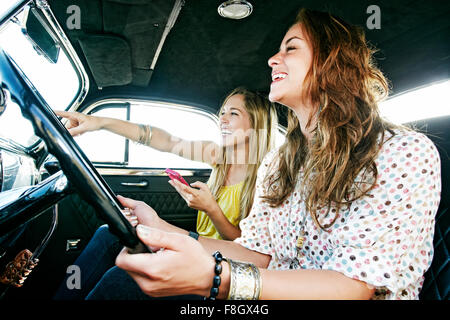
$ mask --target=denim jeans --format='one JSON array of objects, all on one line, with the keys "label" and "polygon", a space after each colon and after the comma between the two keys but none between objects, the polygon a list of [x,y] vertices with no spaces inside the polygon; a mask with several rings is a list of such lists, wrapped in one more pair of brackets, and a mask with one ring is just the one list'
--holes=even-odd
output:
[{"label": "denim jeans", "polygon": [[144,294],[132,278],[123,270],[114,266],[116,257],[120,252],[123,247],[120,243],[117,237],[110,233],[108,228],[105,224],[98,229],[84,250],[74,263],[80,268],[81,274],[81,289],[69,289],[66,283],[69,276],[68,275],[53,298],[57,300],[80,300],[84,299],[91,300],[153,300],[157,299],[172,300],[199,300],[204,298],[197,295],[183,295],[171,297],[158,298],[154,298]]},{"label": "denim jeans", "polygon": [[116,257],[120,252],[123,247],[120,243],[118,238],[109,232],[108,225],[104,225],[99,227],[90,241],[81,254],[73,264],[80,268],[81,281],[80,288],[69,289],[67,284],[68,278],[71,276],[68,274],[54,296],[54,299],[59,300],[83,300],[95,286],[108,269],[114,266]]}]

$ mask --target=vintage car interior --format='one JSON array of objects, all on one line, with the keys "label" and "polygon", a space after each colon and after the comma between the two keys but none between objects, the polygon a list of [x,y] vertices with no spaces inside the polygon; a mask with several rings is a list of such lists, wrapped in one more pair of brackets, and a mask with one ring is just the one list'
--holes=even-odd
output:
[{"label": "vintage car interior", "polygon": [[[138,245],[129,225],[116,214],[121,211],[113,194],[118,194],[146,202],[164,219],[187,230],[195,230],[197,212],[189,207],[169,184],[164,169],[169,167],[181,173],[188,182],[206,181],[210,173],[209,166],[152,150],[107,132],[100,131],[72,138],[52,110],[69,110],[160,126],[177,135],[192,139],[219,139],[217,111],[226,93],[240,85],[267,95],[271,79],[267,61],[278,49],[281,39],[298,10],[303,7],[330,12],[364,28],[368,41],[380,50],[375,55],[378,64],[391,83],[390,101],[395,105],[395,99],[420,89],[437,85],[447,94],[437,101],[446,108],[443,114],[435,115],[432,103],[420,106],[423,116],[410,120],[408,110],[400,115],[400,122],[412,125],[428,135],[438,147],[442,164],[442,188],[440,205],[436,218],[433,262],[425,277],[420,299],[446,300],[450,298],[449,240],[450,172],[450,144],[449,67],[450,3],[443,0],[425,1],[415,0],[377,1],[314,0],[252,0],[246,1],[196,0],[2,0],[0,11],[0,276],[0,299],[50,299],[66,274],[67,267],[73,263],[99,226],[106,223],[122,236],[124,243],[131,247]],[[283,143],[286,121],[284,108],[279,106],[279,144]]]}]

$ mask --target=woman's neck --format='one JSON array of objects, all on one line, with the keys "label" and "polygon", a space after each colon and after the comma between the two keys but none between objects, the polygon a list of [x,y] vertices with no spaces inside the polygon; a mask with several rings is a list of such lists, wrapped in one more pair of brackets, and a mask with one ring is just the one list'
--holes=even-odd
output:
[{"label": "woman's neck", "polygon": [[228,169],[227,176],[224,185],[233,185],[237,184],[245,179],[247,171],[247,165],[245,164],[231,164]]},{"label": "woman's neck", "polygon": [[311,139],[313,134],[313,130],[315,129],[317,121],[317,114],[314,114],[308,127],[307,126],[309,120],[312,112],[316,109],[311,106],[308,106],[302,105],[292,109],[293,110],[297,117],[303,134],[309,142]]},{"label": "woman's neck", "polygon": [[244,165],[246,166],[249,160],[249,143],[245,142],[228,147],[225,149],[227,161],[228,164],[233,165]]},{"label": "woman's neck", "polygon": [[226,176],[224,185],[234,185],[244,180],[247,172],[249,157],[249,143],[245,141],[245,143],[234,145],[231,147],[227,148],[225,152],[227,153],[226,157],[228,166],[227,176]]}]

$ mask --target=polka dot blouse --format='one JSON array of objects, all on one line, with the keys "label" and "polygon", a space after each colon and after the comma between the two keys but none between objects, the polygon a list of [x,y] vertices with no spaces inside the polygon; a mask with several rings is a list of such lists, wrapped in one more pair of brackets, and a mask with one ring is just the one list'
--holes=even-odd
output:
[{"label": "polka dot blouse", "polygon": [[[378,175],[375,187],[365,196],[355,201],[348,207],[339,211],[337,220],[331,228],[325,231],[316,226],[311,217],[306,211],[299,192],[294,190],[280,207],[272,208],[259,198],[264,192],[263,179],[270,170],[276,170],[276,166],[269,166],[278,154],[275,150],[269,153],[259,168],[254,202],[250,215],[239,224],[243,234],[234,241],[245,247],[272,256],[268,269],[322,269],[337,271],[351,278],[363,281],[377,288],[373,299],[418,299],[418,295],[423,283],[423,275],[430,265],[433,257],[433,242],[435,215],[439,204],[441,187],[439,155],[435,146],[425,135],[412,131],[397,131],[393,138],[390,133],[386,132],[384,144],[376,160]],[[333,210],[327,215],[322,211],[319,220],[322,225],[331,222],[337,212]],[[295,190],[300,190],[301,173]]]}]

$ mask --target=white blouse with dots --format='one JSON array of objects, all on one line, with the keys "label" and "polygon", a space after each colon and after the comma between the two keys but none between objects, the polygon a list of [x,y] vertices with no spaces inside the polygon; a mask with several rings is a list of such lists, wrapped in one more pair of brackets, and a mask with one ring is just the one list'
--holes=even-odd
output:
[{"label": "white blouse with dots", "polygon": [[[430,265],[433,257],[433,242],[435,215],[439,204],[441,187],[440,160],[436,147],[425,135],[412,131],[397,131],[393,138],[388,131],[385,135],[385,142],[376,160],[378,173],[376,185],[367,195],[353,202],[350,207],[340,210],[336,222],[326,231],[316,226],[300,197],[300,191],[301,172],[295,189],[280,207],[272,208],[259,197],[265,193],[264,178],[269,171],[276,170],[276,165],[270,165],[277,155],[276,149],[269,153],[259,168],[253,207],[247,218],[240,221],[241,236],[234,241],[245,247],[272,256],[268,269],[325,269],[337,271],[351,278],[365,282],[376,287],[374,299],[418,299],[418,295],[423,283],[423,275]],[[326,212],[321,212],[319,220],[322,225],[329,223],[335,216],[336,210],[323,217]]]}]

